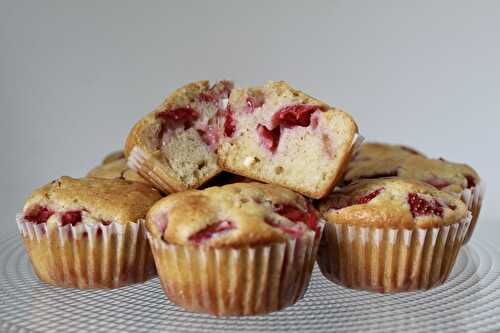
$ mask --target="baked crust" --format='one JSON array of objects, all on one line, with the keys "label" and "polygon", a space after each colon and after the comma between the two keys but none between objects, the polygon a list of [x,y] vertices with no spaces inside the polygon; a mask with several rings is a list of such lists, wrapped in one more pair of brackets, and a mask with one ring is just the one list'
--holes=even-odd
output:
[{"label": "baked crust", "polygon": [[274,224],[296,229],[305,232],[311,229],[304,223],[294,223],[286,217],[277,213],[275,209],[276,205],[290,205],[304,212],[312,212],[316,217],[316,212],[307,200],[299,194],[278,186],[258,183],[237,183],[218,187],[213,187],[202,190],[193,190],[172,194],[156,203],[148,212],[146,226],[153,237],[160,238],[171,244],[181,245],[193,244],[189,237],[221,221],[229,221],[235,228],[219,234],[206,240],[202,244],[213,247],[236,247],[254,245],[270,244],[289,240],[293,237],[282,229],[270,225],[264,220],[272,220]]},{"label": "baked crust", "polygon": [[[418,181],[393,177],[357,181],[343,188],[336,190],[327,198],[320,202],[320,212],[328,223],[356,225],[367,227],[383,227],[412,229],[416,227],[426,228],[452,224],[464,219],[467,214],[466,205],[456,196],[446,192],[437,190],[433,186]],[[413,216],[409,202],[409,194],[416,194],[425,201],[432,203],[437,200],[442,210],[441,217],[433,213]],[[370,200],[366,199],[373,196]]]},{"label": "baked crust", "polygon": [[115,158],[104,163],[92,169],[87,175],[87,177],[99,178],[110,179],[122,179],[130,181],[140,182],[145,184],[152,185],[142,177],[136,172],[130,169],[127,164],[127,160],[124,158],[117,159]]},{"label": "baked crust", "polygon": [[66,212],[78,211],[82,213],[84,223],[114,222],[124,224],[144,218],[149,208],[161,198],[161,194],[151,186],[146,184],[118,179],[108,179],[86,178],[76,179],[64,176],[34,191],[27,200],[23,210],[25,215],[37,207],[43,207],[55,212],[48,220],[48,224],[59,223],[60,215]]},{"label": "baked crust", "polygon": [[[431,184],[442,190],[455,193],[460,193],[467,188],[479,183],[480,178],[476,171],[466,164],[455,163],[439,159],[430,159],[422,156],[414,155],[401,155],[398,157],[389,157],[384,159],[376,157],[370,160],[355,160],[351,162],[343,180],[348,183],[354,180],[366,178],[376,178],[379,176],[389,175],[418,180]],[[470,176],[472,177],[474,185],[472,185]]]},{"label": "baked crust", "polygon": [[401,158],[417,155],[425,157],[425,155],[412,147],[404,145],[398,144],[392,144],[376,142],[364,142],[360,147],[356,154],[353,158],[353,161],[364,161],[374,159]]},{"label": "baked crust", "polygon": [[[273,97],[277,96],[281,100],[285,100],[292,104],[302,104],[318,106],[322,109],[321,116],[324,122],[329,125],[328,132],[343,136],[343,144],[339,146],[335,152],[335,162],[330,169],[326,180],[317,183],[316,189],[303,184],[292,179],[277,175],[271,175],[268,170],[253,164],[249,166],[244,164],[245,158],[239,155],[244,155],[248,150],[248,157],[258,153],[257,160],[262,161],[270,160],[268,155],[257,150],[250,150],[247,145],[241,144],[231,139],[222,139],[218,149],[218,162],[220,167],[226,171],[257,180],[286,187],[309,197],[318,199],[327,195],[340,180],[351,158],[352,152],[352,145],[358,132],[358,128],[353,118],[347,113],[337,108],[332,107],[325,103],[293,88],[284,81],[269,82],[262,87],[247,88],[247,92],[260,91],[269,92]],[[242,98],[243,92],[234,89],[230,97],[230,104],[236,104],[238,100]],[[341,123],[345,125],[342,133],[338,133],[333,123]],[[272,119],[264,119],[264,122],[270,122]],[[291,159],[287,163],[297,162]]]},{"label": "baked crust", "polygon": [[101,163],[102,165],[105,164],[116,161],[116,160],[125,159],[125,154],[123,150],[118,150],[110,153],[104,157]]}]

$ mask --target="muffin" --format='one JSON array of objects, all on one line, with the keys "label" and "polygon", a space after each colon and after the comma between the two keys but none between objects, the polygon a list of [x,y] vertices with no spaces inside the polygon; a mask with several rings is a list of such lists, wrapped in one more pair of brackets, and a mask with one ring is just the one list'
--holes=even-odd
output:
[{"label": "muffin", "polygon": [[64,176],[34,191],[27,200],[22,213],[17,218],[18,227],[33,268],[40,279],[47,283],[63,287],[86,288],[115,288],[130,284],[144,281],[156,275],[153,258],[144,231],[144,219],[148,210],[161,196],[158,191],[145,184],[117,179],[97,179],[89,178],[75,179]]},{"label": "muffin", "polygon": [[350,115],[289,86],[286,82],[271,82],[261,87],[245,88],[234,88],[231,92],[228,105],[221,120],[223,129],[217,153],[220,167],[226,171],[264,182],[282,186],[316,199],[327,195],[336,183],[340,180],[353,152],[353,145],[356,141],[358,130],[356,123]]},{"label": "muffin", "polygon": [[472,214],[472,221],[464,241],[465,244],[470,238],[476,225],[480,210],[483,194],[484,186],[481,185],[481,179],[475,170],[466,164],[455,163],[442,159],[431,159],[416,155],[413,155],[398,159],[391,158],[385,159],[374,159],[370,161],[360,162],[354,161],[350,163],[349,167],[344,179],[345,184],[357,179],[368,179],[392,176],[395,176],[417,180],[425,182],[435,187],[436,189],[446,191],[462,198],[462,199]]},{"label": "muffin", "polygon": [[219,132],[217,117],[225,106],[223,101],[227,99],[233,86],[232,82],[222,81],[210,86],[208,81],[200,81],[183,86],[175,91],[153,112],[147,115],[134,125],[127,138],[125,150],[129,166],[156,187],[166,193],[178,192],[199,187],[222,171],[217,163],[216,151],[218,142]]},{"label": "muffin", "polygon": [[425,183],[409,179],[395,178],[382,178],[370,180],[359,180],[335,192],[320,203],[320,213],[326,221],[325,230],[318,253],[318,264],[324,276],[333,282],[347,287],[382,292],[397,292],[429,289],[444,283],[452,268],[466,233],[470,219],[470,215],[465,204],[457,197]]},{"label": "muffin", "polygon": [[99,178],[110,179],[121,179],[138,182],[139,182],[153,186],[149,182],[142,177],[136,172],[129,168],[127,164],[127,161],[124,157],[119,159],[111,160],[96,167],[91,170],[87,175],[87,177]]},{"label": "muffin", "polygon": [[166,294],[171,301],[188,310],[213,314],[218,316],[263,314],[279,310],[295,303],[306,291],[312,272],[323,224],[313,206],[299,194],[277,186],[257,183],[236,183],[219,187],[215,187],[172,194],[156,203],[148,213],[146,225],[151,246],[162,286]]}]

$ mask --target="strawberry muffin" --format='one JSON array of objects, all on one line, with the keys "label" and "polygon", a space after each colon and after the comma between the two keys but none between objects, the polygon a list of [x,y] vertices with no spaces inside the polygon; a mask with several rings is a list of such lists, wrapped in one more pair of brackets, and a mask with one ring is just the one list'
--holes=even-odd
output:
[{"label": "strawberry muffin", "polygon": [[394,176],[418,180],[429,184],[440,190],[448,192],[462,198],[462,199],[472,214],[472,221],[464,242],[465,243],[470,239],[478,218],[480,211],[484,188],[481,184],[481,179],[476,171],[466,164],[455,163],[441,159],[431,159],[417,155],[410,155],[403,158],[397,159],[392,158],[362,162],[353,161],[349,166],[348,170],[344,178],[344,183],[349,183],[357,179],[379,178],[383,177]]},{"label": "strawberry muffin", "polygon": [[113,288],[144,281],[156,275],[154,263],[144,231],[144,219],[148,209],[162,197],[158,191],[145,184],[117,179],[97,179],[89,178],[75,179],[68,177],[62,177],[34,191],[28,199],[21,214],[17,220],[22,238],[33,268],[40,279],[47,283],[64,287],[87,288]]},{"label": "strawberry muffin", "polygon": [[408,179],[396,178],[381,178],[383,179],[360,180],[336,191],[320,203],[320,211],[326,222],[325,230],[318,254],[318,264],[323,274],[331,281],[351,288],[383,292],[396,292],[429,289],[444,283],[452,268],[466,233],[470,219],[470,215],[465,204],[457,197],[425,183]]},{"label": "strawberry muffin", "polygon": [[279,310],[295,303],[306,291],[315,259],[323,224],[313,206],[299,194],[277,186],[257,183],[237,183],[223,186],[172,194],[155,204],[148,213],[146,225],[151,246],[163,289],[171,301],[190,311],[210,313],[218,316],[263,314]]},{"label": "strawberry muffin", "polygon": [[270,82],[261,87],[245,88],[234,88],[230,95],[229,102],[221,120],[222,133],[218,150],[219,165],[227,171],[264,182],[283,186],[312,198],[320,198],[326,195],[340,179],[353,151],[353,146],[356,141],[358,129],[356,124],[350,115],[294,89],[284,82]]},{"label": "strawberry muffin", "polygon": [[125,150],[129,166],[147,180],[164,192],[171,193],[199,187],[221,171],[217,163],[216,151],[218,142],[219,132],[217,119],[224,107],[233,85],[231,81],[222,81],[210,86],[208,81],[200,81],[183,86],[175,91],[153,112],[147,115],[135,124],[128,136],[126,143]]}]

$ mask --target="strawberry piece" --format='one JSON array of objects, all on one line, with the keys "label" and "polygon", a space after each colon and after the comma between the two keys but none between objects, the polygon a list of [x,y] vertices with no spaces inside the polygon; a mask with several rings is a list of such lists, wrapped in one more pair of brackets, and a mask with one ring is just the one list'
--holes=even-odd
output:
[{"label": "strawberry piece", "polygon": [[224,135],[227,137],[231,137],[233,136],[236,129],[236,124],[231,107],[228,103],[224,118]]},{"label": "strawberry piece", "polygon": [[207,103],[212,103],[216,101],[217,99],[215,95],[214,95],[210,92],[201,92],[199,96],[200,100]]},{"label": "strawberry piece", "polygon": [[264,218],[264,222],[275,228],[277,228],[290,235],[290,236],[294,238],[298,238],[302,236],[303,235],[303,231],[301,229],[297,228],[289,227],[278,223],[269,218]]},{"label": "strawberry piece", "polygon": [[312,113],[317,110],[321,110],[320,106],[301,104],[296,105],[285,106],[273,115],[272,120],[272,124],[273,128],[281,125],[287,128],[289,128],[297,126],[306,127],[310,125],[310,120]]},{"label": "strawberry piece", "polygon": [[212,224],[190,236],[188,240],[198,244],[206,240],[212,238],[216,234],[231,230],[236,228],[232,222],[227,220],[223,220]]},{"label": "strawberry piece", "polygon": [[304,223],[312,230],[316,229],[317,225],[318,217],[316,212],[314,208],[309,204],[306,212],[305,212],[294,206],[286,204],[275,204],[275,212],[282,216],[286,217],[286,218],[295,223],[300,222]]},{"label": "strawberry piece", "polygon": [[384,189],[383,187],[378,189],[377,189],[361,197],[356,198],[353,200],[349,200],[342,202],[334,202],[330,207],[330,209],[336,209],[336,210],[352,206],[354,205],[367,204],[381,193],[382,193]]},{"label": "strawberry piece", "polygon": [[28,221],[33,223],[38,224],[46,223],[47,221],[54,213],[53,211],[48,209],[49,208],[37,206],[24,216],[24,219]]},{"label": "strawberry piece", "polygon": [[272,152],[274,152],[276,149],[279,143],[280,135],[280,128],[278,127],[272,130],[267,129],[264,125],[258,124],[257,129],[258,133],[260,136],[262,145],[266,148]]},{"label": "strawberry piece", "polygon": [[215,150],[216,145],[217,146],[219,139],[219,135],[217,130],[218,129],[211,125],[207,125],[204,129],[197,129],[197,131],[201,138],[204,143],[208,146]]},{"label": "strawberry piece", "polygon": [[385,188],[380,188],[378,189],[373,191],[364,196],[360,197],[355,200],[355,204],[364,204],[368,203],[373,199],[379,195],[384,189]]},{"label": "strawberry piece", "polygon": [[157,114],[156,117],[168,123],[174,122],[175,123],[191,123],[199,118],[200,114],[192,108],[188,107],[181,107],[175,109],[164,111]]},{"label": "strawberry piece", "polygon": [[467,188],[471,188],[476,186],[476,181],[475,177],[469,174],[466,174],[464,175],[467,181]]},{"label": "strawberry piece", "polygon": [[69,224],[74,225],[82,221],[81,211],[69,211],[64,213],[63,213],[61,217],[61,225],[64,226]]},{"label": "strawberry piece", "polygon": [[435,178],[433,178],[426,181],[425,182],[433,186],[439,190],[440,190],[450,185],[451,184],[447,181],[443,179]]},{"label": "strawberry piece", "polygon": [[410,206],[410,210],[414,218],[419,216],[434,215],[441,217],[443,217],[444,210],[443,209],[443,205],[435,198],[431,201],[429,201],[424,198],[416,193],[409,193],[407,201]]}]

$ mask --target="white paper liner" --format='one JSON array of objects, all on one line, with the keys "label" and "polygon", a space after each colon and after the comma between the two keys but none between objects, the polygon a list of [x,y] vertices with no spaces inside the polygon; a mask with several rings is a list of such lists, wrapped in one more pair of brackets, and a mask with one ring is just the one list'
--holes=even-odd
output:
[{"label": "white paper liner", "polygon": [[18,227],[33,268],[40,279],[44,282],[64,287],[84,288],[115,288],[134,283],[143,282],[156,275],[153,258],[144,231],[144,220],[124,224],[112,223],[108,225],[80,223],[76,225],[57,226],[48,228],[46,223],[35,224],[25,220],[21,214],[16,217]]},{"label": "white paper liner", "polygon": [[358,133],[356,133],[353,138],[353,140],[351,146],[351,157],[356,155],[355,154],[360,150],[362,144],[363,143],[365,138],[360,134]]},{"label": "white paper liner", "polygon": [[463,244],[466,244],[471,238],[477,224],[477,223],[481,208],[485,190],[486,187],[484,181],[480,181],[476,186],[470,189],[467,189],[462,192],[461,197],[468,209],[472,213],[472,218],[471,222],[464,239]]},{"label": "white paper liner", "polygon": [[470,212],[466,218],[454,224],[432,228],[400,229],[365,227],[343,224],[333,224],[327,223],[318,254],[318,264],[323,275],[333,282],[351,288],[368,290],[380,292],[395,292],[430,289],[445,282],[454,264],[470,223],[471,217]]},{"label": "white paper liner", "polygon": [[[133,170],[140,174],[144,178],[150,182],[156,187],[165,193],[172,193],[188,189],[182,184],[176,184],[176,181],[166,173],[163,167],[152,155],[136,145],[133,148],[130,153],[126,164]],[[167,178],[170,181],[166,181]]]},{"label": "white paper liner", "polygon": [[321,221],[319,234],[309,230],[303,237],[278,244],[242,247],[238,248],[213,248],[201,245],[172,245],[147,233],[151,246],[162,286],[166,294],[171,301],[190,311],[208,313],[219,316],[264,314],[282,309],[293,304],[304,295],[309,283],[319,244],[319,240],[325,223]]}]

